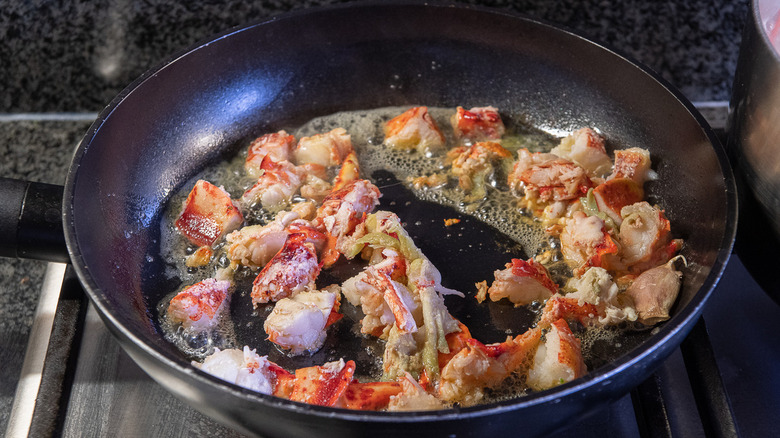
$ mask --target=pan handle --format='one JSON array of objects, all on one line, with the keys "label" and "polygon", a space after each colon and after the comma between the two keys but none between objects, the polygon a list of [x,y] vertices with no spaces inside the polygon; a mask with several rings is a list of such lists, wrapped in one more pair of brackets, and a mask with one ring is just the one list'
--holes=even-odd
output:
[{"label": "pan handle", "polygon": [[62,220],[63,193],[65,189],[61,186],[4,178],[0,178],[0,257],[25,258],[66,263],[70,261],[65,241]]}]

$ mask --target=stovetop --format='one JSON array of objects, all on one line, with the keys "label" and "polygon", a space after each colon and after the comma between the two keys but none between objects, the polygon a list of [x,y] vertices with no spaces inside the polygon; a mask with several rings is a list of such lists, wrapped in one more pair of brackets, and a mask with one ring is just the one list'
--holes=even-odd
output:
[{"label": "stovetop", "polygon": [[[760,218],[747,197],[741,212],[745,225],[740,227],[736,249],[698,324],[683,345],[645,382],[620,400],[580,422],[568,424],[562,419],[562,429],[555,437],[617,436],[622,437],[771,436],[780,428],[780,378],[776,372],[780,363],[780,338],[776,335],[780,319],[780,309],[767,292],[777,296],[777,280],[764,274],[772,272],[754,264],[756,248],[766,252],[766,246],[780,248],[761,228]],[[124,436],[164,437],[185,436],[214,436],[237,437],[242,435],[201,414],[168,393],[144,373],[120,348],[85,297],[72,271],[64,265],[50,263],[46,265],[22,265],[21,271],[41,276],[39,302],[8,424],[9,436],[56,436],[110,436],[121,430]],[[59,121],[50,129],[85,129],[85,120]],[[756,281],[743,260],[749,261],[761,285]]]},{"label": "stovetop", "polygon": [[[96,117],[94,113],[138,75],[165,56],[215,32],[292,9],[339,2],[344,0],[182,2],[174,0],[129,1],[117,2],[5,2],[0,10],[0,79],[0,175],[56,184],[64,182],[71,150]],[[67,266],[26,260],[0,260],[0,428],[12,436],[125,436],[241,436],[175,399],[143,373],[118,346],[89,304]],[[583,421],[568,425],[563,418],[559,437],[661,437],[734,436],[755,437],[774,436],[780,428],[780,379],[777,372],[780,362],[780,308],[769,296],[780,297],[780,276],[775,275],[778,244],[749,202],[743,203],[735,252],[704,311],[703,324],[697,325],[688,340],[645,382],[632,393]],[[725,127],[725,110],[737,57],[740,31],[748,0],[641,1],[563,0],[548,1],[454,0],[458,2],[513,10],[570,27],[611,45],[650,66],[692,100],[714,127]]]}]

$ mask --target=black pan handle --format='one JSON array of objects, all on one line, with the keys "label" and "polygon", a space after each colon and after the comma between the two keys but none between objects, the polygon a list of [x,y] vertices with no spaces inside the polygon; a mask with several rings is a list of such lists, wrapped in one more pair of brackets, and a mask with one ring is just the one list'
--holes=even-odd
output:
[{"label": "black pan handle", "polygon": [[70,262],[64,236],[62,220],[63,193],[65,189],[61,186],[3,178],[0,178],[0,257],[25,258],[57,262]]}]

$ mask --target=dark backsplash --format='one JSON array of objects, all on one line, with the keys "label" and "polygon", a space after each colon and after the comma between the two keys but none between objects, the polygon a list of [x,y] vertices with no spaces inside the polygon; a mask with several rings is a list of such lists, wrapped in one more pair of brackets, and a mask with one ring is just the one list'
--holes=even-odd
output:
[{"label": "dark backsplash", "polygon": [[[0,1],[0,113],[96,112],[103,108],[118,92],[142,73],[171,55],[211,35],[242,24],[254,22],[295,9],[345,2],[338,0],[208,1],[123,0],[107,1]],[[694,101],[728,101],[736,62],[741,31],[747,9],[747,0],[701,0],[653,2],[641,0],[523,0],[458,0],[465,3],[518,12],[570,28],[588,37],[606,44],[649,66]]]}]

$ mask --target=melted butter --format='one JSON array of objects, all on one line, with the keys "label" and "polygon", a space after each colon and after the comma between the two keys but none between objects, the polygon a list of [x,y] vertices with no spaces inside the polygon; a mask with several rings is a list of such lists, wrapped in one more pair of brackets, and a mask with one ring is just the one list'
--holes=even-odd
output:
[{"label": "melted butter", "polygon": [[[465,193],[457,187],[457,180],[451,180],[445,187],[434,189],[415,189],[409,182],[412,178],[446,171],[445,156],[447,151],[456,144],[449,121],[455,109],[429,107],[429,112],[445,136],[446,146],[440,150],[424,154],[414,151],[398,151],[382,145],[384,139],[383,126],[390,119],[405,111],[407,107],[390,107],[367,111],[338,113],[314,119],[297,129],[291,130],[297,138],[344,127],[350,135],[360,163],[361,175],[368,176],[379,170],[390,170],[399,181],[404,181],[419,199],[433,202],[450,207],[491,225],[524,247],[527,254],[537,254],[549,247],[548,237],[536,221],[518,206],[518,201],[505,186],[506,175],[499,171],[488,185],[488,197],[474,202],[467,202]],[[518,148],[525,148],[534,151],[548,151],[560,141],[515,119],[505,120],[507,132],[500,143],[514,155]]]},{"label": "melted butter", "polygon": [[[392,150],[383,145],[385,122],[403,112],[408,107],[390,107],[366,111],[344,112],[314,119],[301,126],[283,128],[298,139],[343,127],[350,135],[359,160],[361,176],[365,178],[379,170],[390,171],[410,188],[419,199],[447,206],[491,225],[522,246],[529,257],[549,250],[553,254],[559,253],[559,243],[545,233],[541,225],[530,214],[519,207],[518,201],[505,186],[505,174],[497,174],[489,184],[487,198],[467,203],[464,193],[457,188],[457,181],[452,179],[442,188],[415,189],[410,182],[412,178],[446,171],[445,154],[455,143],[449,121],[455,110],[444,108],[428,108],[445,136],[448,145],[439,151],[424,153]],[[246,177],[243,169],[248,143],[233,158],[206,169],[182,186],[181,191],[173,196],[162,224],[162,255],[168,264],[167,275],[181,280],[182,284],[191,284],[214,275],[217,269],[227,265],[221,243],[215,249],[215,257],[209,265],[197,269],[187,268],[184,264],[185,257],[196,249],[174,229],[173,223],[187,194],[197,179],[204,179],[221,186],[236,200],[254,183]],[[167,338],[189,357],[201,360],[215,348],[237,348],[231,320],[226,318],[210,333],[199,335],[185,332],[166,321],[162,316],[161,326]],[[526,148],[533,152],[547,152],[558,143],[558,139],[523,123],[520,118],[505,120],[507,132],[500,143],[514,155],[519,148]],[[603,344],[614,346],[622,331],[611,329],[593,329],[577,330],[586,362],[603,362],[591,356],[618,356],[622,350],[603,354]],[[523,375],[510,376],[501,386],[485,391],[482,403],[513,398],[528,394]],[[547,268],[559,286],[565,284],[571,273],[558,256]],[[264,224],[274,219],[275,213],[258,208],[245,213],[245,225]],[[237,290],[248,288],[256,272],[241,267],[236,278]],[[350,304],[341,309],[354,323],[352,330],[359,337],[359,315],[350,317]],[[370,351],[368,355],[378,362],[376,369],[381,369],[382,343],[376,342],[378,351]],[[164,316],[171,293],[158,304],[158,314]],[[539,314],[543,307],[531,305],[527,309]],[[375,380],[376,376],[357,376],[362,380]],[[354,308],[351,313],[361,313]]]}]

